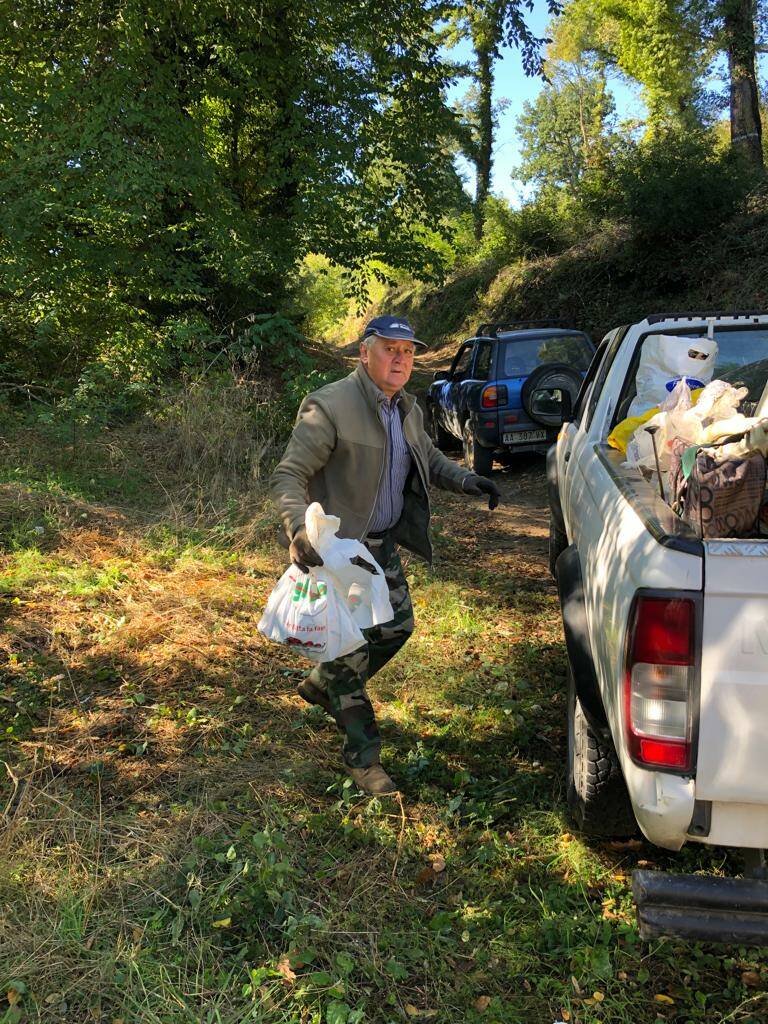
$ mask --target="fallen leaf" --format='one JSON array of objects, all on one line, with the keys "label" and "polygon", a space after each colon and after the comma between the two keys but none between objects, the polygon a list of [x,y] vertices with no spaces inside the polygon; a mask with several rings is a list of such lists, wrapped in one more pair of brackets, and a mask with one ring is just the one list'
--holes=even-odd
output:
[{"label": "fallen leaf", "polygon": [[7,1002],[12,1006],[16,1005],[21,999],[21,994],[15,989],[9,989],[6,994]]},{"label": "fallen leaf", "polygon": [[446,862],[444,857],[441,853],[430,854],[430,860],[432,869],[436,874],[445,870],[446,866]]},{"label": "fallen leaf", "polygon": [[745,986],[753,988],[759,987],[763,982],[759,973],[755,971],[748,970],[743,972],[741,975],[741,981]]},{"label": "fallen leaf", "polygon": [[423,885],[433,882],[436,876],[431,866],[428,866],[419,871],[416,877],[416,883]]},{"label": "fallen leaf", "polygon": [[529,993],[532,991],[532,985],[528,979],[523,979],[522,986],[525,991]]},{"label": "fallen leaf", "polygon": [[288,956],[286,955],[281,958],[276,967],[277,974],[280,974],[286,984],[290,984],[296,980],[296,974],[291,968]]},{"label": "fallen leaf", "polygon": [[601,991],[593,991],[592,998],[599,1003],[605,1000],[605,994]]},{"label": "fallen leaf", "polygon": [[420,1009],[409,1003],[405,1005],[405,1010],[407,1015],[412,1018],[425,1020],[435,1018],[438,1014],[438,1009]]},{"label": "fallen leaf", "polygon": [[618,972],[617,976],[619,981],[625,982],[628,980],[628,976],[626,972],[622,970]]},{"label": "fallen leaf", "polygon": [[218,929],[225,929],[231,927],[231,917],[226,917],[212,922],[212,927]]},{"label": "fallen leaf", "polygon": [[561,1008],[561,1016],[562,1020],[568,1024],[571,1019],[571,1015],[570,1011],[565,1008]]},{"label": "fallen leaf", "polygon": [[571,982],[575,992],[578,996],[582,996],[582,990],[580,986],[578,981],[575,976],[571,976]]},{"label": "fallen leaf", "polygon": [[486,995],[482,995],[475,1000],[474,1005],[475,1010],[480,1013],[484,1013],[488,1008],[492,999]]},{"label": "fallen leaf", "polygon": [[654,995],[654,1000],[659,1003],[667,1005],[674,1005],[674,1000],[666,994],[659,993]]}]

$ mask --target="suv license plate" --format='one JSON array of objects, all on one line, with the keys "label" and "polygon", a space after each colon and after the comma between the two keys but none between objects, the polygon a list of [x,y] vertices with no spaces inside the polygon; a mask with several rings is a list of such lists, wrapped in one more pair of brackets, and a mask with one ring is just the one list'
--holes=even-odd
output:
[{"label": "suv license plate", "polygon": [[548,433],[544,430],[523,430],[513,433],[503,434],[503,443],[506,445],[511,445],[529,442],[545,441]]}]

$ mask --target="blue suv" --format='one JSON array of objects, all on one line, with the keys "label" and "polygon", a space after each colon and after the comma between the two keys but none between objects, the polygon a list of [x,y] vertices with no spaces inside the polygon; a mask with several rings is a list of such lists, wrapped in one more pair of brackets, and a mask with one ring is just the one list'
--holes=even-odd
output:
[{"label": "blue suv", "polygon": [[476,335],[463,343],[454,357],[450,370],[435,373],[426,395],[428,419],[434,443],[443,451],[462,443],[466,465],[478,474],[487,475],[491,470],[494,458],[522,452],[544,452],[556,439],[564,407],[572,407],[595,350],[593,343],[585,333],[552,320],[486,324],[481,325]]}]

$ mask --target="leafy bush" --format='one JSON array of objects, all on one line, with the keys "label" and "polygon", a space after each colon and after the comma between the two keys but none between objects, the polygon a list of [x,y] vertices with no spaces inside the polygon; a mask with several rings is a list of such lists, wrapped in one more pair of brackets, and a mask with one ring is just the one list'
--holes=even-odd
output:
[{"label": "leafy bush", "polygon": [[478,243],[474,237],[471,215],[462,216],[456,221],[455,243],[457,264],[465,266],[487,261],[500,265],[522,259],[554,254],[562,251],[575,242],[593,227],[591,216],[577,198],[560,188],[544,189],[533,199],[525,203],[519,208],[514,208],[503,198],[492,196],[486,201],[483,239]]},{"label": "leafy bush", "polygon": [[349,275],[342,267],[333,264],[325,257],[313,253],[304,258],[299,270],[294,290],[293,297],[302,314],[302,324],[309,337],[324,339],[330,337],[348,313],[350,305],[349,291],[350,287]]},{"label": "leafy bush", "polygon": [[166,399],[156,416],[163,430],[162,459],[169,470],[182,476],[209,500],[216,503],[226,496],[246,490],[264,481],[282,452],[300,404],[305,395],[337,377],[341,371],[320,371],[312,365],[309,369],[288,368],[278,386],[273,378],[257,377],[228,370],[222,372],[210,371],[166,393]]},{"label": "leafy bush", "polygon": [[582,197],[586,207],[598,215],[629,221],[639,242],[645,246],[673,240],[690,240],[713,229],[735,213],[751,185],[749,174],[729,152],[713,151],[711,139],[704,135],[684,135],[679,132],[668,132],[635,144],[629,143],[615,153],[604,169],[584,181]]}]

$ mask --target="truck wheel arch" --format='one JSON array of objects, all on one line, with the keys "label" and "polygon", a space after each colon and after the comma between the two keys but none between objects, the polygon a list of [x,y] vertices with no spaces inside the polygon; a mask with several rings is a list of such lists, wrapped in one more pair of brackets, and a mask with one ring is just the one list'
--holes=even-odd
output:
[{"label": "truck wheel arch", "polygon": [[546,469],[548,502],[553,524],[559,533],[566,534],[564,518],[560,499],[557,466],[557,445],[553,443],[547,451],[546,460]]},{"label": "truck wheel arch", "polygon": [[610,730],[602,701],[591,651],[586,614],[586,605],[580,559],[575,545],[571,544],[558,557],[555,568],[568,658],[574,677],[577,695],[589,723],[597,732],[610,736]]}]

